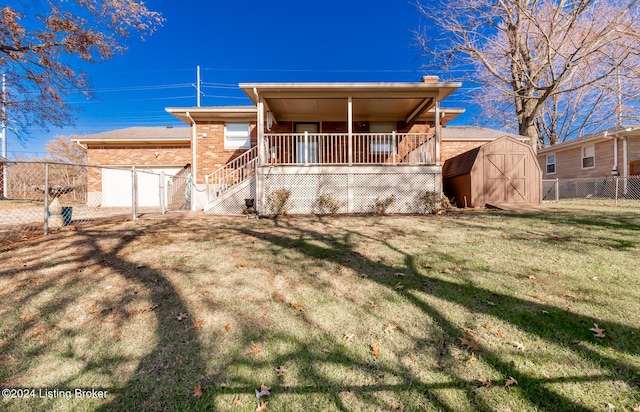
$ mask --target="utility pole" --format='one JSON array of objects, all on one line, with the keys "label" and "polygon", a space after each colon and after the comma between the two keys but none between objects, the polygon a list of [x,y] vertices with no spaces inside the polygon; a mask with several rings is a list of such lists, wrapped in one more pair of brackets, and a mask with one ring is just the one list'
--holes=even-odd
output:
[{"label": "utility pole", "polygon": [[197,99],[197,107],[200,107],[201,87],[200,71],[200,67],[198,64],[197,69],[196,81]]},{"label": "utility pole", "polygon": [[[3,72],[2,77],[2,93],[1,97],[2,101],[1,111],[2,123],[1,129],[2,141],[2,157],[6,159],[7,157],[7,145],[6,122],[6,76]],[[6,164],[3,163],[2,178],[3,183],[2,192],[2,197],[7,197],[8,188]]]}]

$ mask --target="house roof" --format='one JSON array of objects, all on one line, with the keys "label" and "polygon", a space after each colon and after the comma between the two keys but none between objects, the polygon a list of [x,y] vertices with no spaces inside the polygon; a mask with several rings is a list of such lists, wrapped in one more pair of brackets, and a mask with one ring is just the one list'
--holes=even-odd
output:
[{"label": "house roof", "polygon": [[165,108],[166,111],[189,125],[195,120],[209,120],[214,119],[231,121],[236,120],[255,121],[257,117],[257,106],[206,106],[204,107],[170,108]]},{"label": "house roof", "polygon": [[567,150],[576,146],[582,145],[585,143],[594,143],[611,139],[611,138],[625,136],[640,136],[640,124],[628,124],[618,126],[586,135],[572,140],[563,142],[555,145],[547,146],[538,150],[539,155],[558,151]]},{"label": "house roof", "polygon": [[114,142],[155,142],[159,141],[166,142],[175,142],[190,141],[191,137],[191,129],[187,127],[131,127],[129,128],[119,129],[100,133],[80,136],[74,136],[70,140],[81,143],[92,143],[101,142],[105,143]]},{"label": "house roof", "polygon": [[238,85],[256,105],[262,97],[266,106],[266,110],[270,111],[276,121],[302,121],[320,117],[328,121],[344,121],[348,99],[352,100],[353,119],[357,121],[404,121],[408,123],[417,120],[427,120],[433,118],[436,99],[442,100],[462,86],[461,82],[439,82],[436,77],[422,82],[381,82],[377,83],[359,82],[343,83],[338,82],[316,83],[243,83]]},{"label": "house roof", "polygon": [[476,126],[447,126],[442,129],[442,134],[441,134],[443,141],[452,140],[480,141],[495,140],[501,137],[510,137],[520,141],[528,142],[530,138],[514,134],[493,129]]}]

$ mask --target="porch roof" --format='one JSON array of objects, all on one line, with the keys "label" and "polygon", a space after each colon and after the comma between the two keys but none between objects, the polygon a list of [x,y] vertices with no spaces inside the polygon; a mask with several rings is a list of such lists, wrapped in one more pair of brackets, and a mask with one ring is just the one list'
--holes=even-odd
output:
[{"label": "porch roof", "polygon": [[351,96],[353,103],[353,119],[357,121],[404,121],[408,123],[417,120],[432,120],[435,115],[435,106],[436,98],[443,99],[463,85],[459,82],[436,82],[340,83],[241,83],[239,86],[256,105],[261,96],[264,100],[267,110],[271,111],[275,121],[301,121],[321,118],[328,121],[344,121],[347,109],[347,99]]}]

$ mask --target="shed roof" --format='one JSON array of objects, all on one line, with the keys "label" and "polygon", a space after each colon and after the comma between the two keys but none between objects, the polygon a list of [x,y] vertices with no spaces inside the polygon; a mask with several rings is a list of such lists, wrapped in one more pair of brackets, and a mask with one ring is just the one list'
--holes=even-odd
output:
[{"label": "shed roof", "polygon": [[70,140],[82,143],[97,142],[135,142],[142,141],[146,142],[153,141],[160,141],[164,142],[171,141],[189,141],[191,138],[191,129],[188,127],[131,127],[129,128],[119,129],[100,133],[80,136],[74,136]]},{"label": "shed roof", "polygon": [[444,179],[459,176],[470,173],[477,157],[482,147],[480,146],[475,148],[445,161],[442,172],[442,178]]}]

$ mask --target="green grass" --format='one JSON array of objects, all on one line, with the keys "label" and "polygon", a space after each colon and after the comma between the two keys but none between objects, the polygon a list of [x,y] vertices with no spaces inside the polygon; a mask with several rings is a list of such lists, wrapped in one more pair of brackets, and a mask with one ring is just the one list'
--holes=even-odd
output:
[{"label": "green grass", "polygon": [[[143,220],[70,231],[7,247],[0,252],[0,381],[3,387],[57,390],[93,389],[108,391],[106,399],[44,398],[1,400],[0,408],[11,410],[185,410],[254,411],[258,404],[254,393],[263,384],[272,389],[267,410],[291,411],[470,410],[576,410],[634,410],[640,403],[640,277],[637,266],[640,247],[640,214],[634,209],[562,204],[549,213],[467,211],[441,216],[402,216],[294,217],[259,221],[234,218]],[[593,336],[594,323],[607,330],[605,339]],[[477,350],[463,345],[464,336],[478,344]],[[287,370],[279,377],[276,371],[281,365]],[[504,386],[511,376],[518,384]],[[198,384],[203,396],[193,396]]]}]

